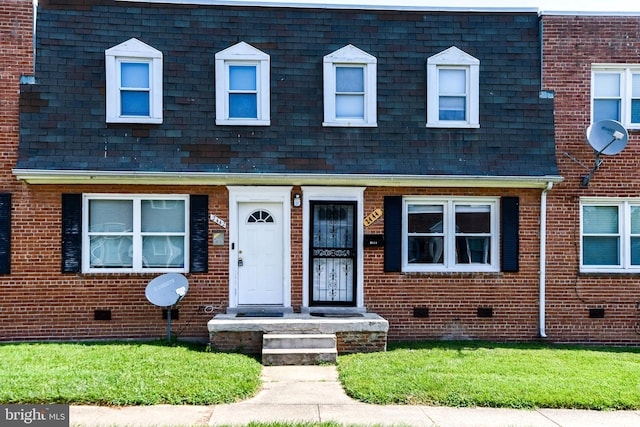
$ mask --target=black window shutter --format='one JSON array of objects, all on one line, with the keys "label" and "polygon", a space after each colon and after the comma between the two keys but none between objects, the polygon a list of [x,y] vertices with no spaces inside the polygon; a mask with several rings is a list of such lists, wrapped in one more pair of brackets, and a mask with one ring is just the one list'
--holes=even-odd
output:
[{"label": "black window shutter", "polygon": [[507,272],[515,272],[519,271],[519,197],[503,197],[501,201],[501,217],[502,249],[502,271]]},{"label": "black window shutter", "polygon": [[199,273],[203,273],[208,271],[208,195],[190,195],[190,272]]},{"label": "black window shutter", "polygon": [[0,274],[10,274],[11,246],[11,193],[2,193],[0,196]]},{"label": "black window shutter", "polygon": [[82,194],[62,194],[62,267],[61,271],[64,273],[75,273],[80,272],[81,268],[82,227]]},{"label": "black window shutter", "polygon": [[401,253],[402,231],[402,196],[386,196],[384,199],[384,239],[385,243],[384,256],[384,272],[401,272]]}]

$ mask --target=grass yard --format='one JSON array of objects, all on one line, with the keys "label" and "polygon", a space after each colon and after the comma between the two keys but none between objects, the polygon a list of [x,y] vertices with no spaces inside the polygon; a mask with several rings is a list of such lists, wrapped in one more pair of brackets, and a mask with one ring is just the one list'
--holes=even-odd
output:
[{"label": "grass yard", "polygon": [[260,385],[261,366],[255,359],[237,354],[226,354],[207,352],[204,345],[179,344],[173,347],[161,342],[146,343],[110,343],[74,344],[70,343],[16,344],[0,344],[0,403],[61,403],[115,405],[188,404],[204,404],[227,403],[253,396]]},{"label": "grass yard", "polygon": [[551,346],[540,344],[493,344],[473,342],[427,342],[418,344],[392,344],[386,353],[357,354],[341,356],[339,360],[340,379],[349,395],[356,399],[375,404],[416,404],[454,406],[475,406],[521,408],[572,408],[606,410],[613,409],[640,409],[640,348]]}]

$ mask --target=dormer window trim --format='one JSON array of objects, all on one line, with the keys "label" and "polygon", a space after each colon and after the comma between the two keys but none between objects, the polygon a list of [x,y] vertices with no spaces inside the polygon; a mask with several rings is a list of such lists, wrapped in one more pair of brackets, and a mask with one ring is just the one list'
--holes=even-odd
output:
[{"label": "dormer window trim", "polygon": [[270,56],[245,42],[241,42],[215,54],[216,120],[216,125],[270,126]]},{"label": "dormer window trim", "polygon": [[[350,44],[326,56],[323,59],[324,107],[324,116],[323,127],[377,127],[377,58]],[[341,78],[349,79],[349,82],[341,81]]]},{"label": "dormer window trim", "polygon": [[[106,123],[115,123],[161,124],[163,120],[163,53],[137,39],[133,38],[105,51],[106,99]],[[127,98],[132,104],[127,112]]]},{"label": "dormer window trim", "polygon": [[427,127],[450,128],[479,128],[479,65],[481,61],[453,46],[427,59]]}]

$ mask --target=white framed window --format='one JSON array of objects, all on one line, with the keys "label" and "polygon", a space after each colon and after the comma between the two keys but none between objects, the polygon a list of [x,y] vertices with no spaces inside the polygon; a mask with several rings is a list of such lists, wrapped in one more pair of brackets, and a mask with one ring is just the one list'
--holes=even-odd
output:
[{"label": "white framed window", "polygon": [[623,124],[628,129],[640,129],[640,64],[635,65],[595,64],[592,67],[591,94],[591,111],[592,123],[606,119],[616,120]]},{"label": "white framed window", "polygon": [[162,67],[163,57],[161,52],[132,37],[127,41],[105,51],[106,97],[106,122],[111,123],[132,123],[161,124],[163,119]]},{"label": "white framed window", "polygon": [[609,198],[581,198],[580,233],[581,237],[580,266],[581,272],[594,272],[627,273],[640,271],[640,198],[625,199]]},{"label": "white framed window", "polygon": [[163,195],[124,195],[84,194],[83,199],[83,272],[92,273],[121,272],[187,272],[189,247],[188,231],[189,209],[188,196],[184,195],[169,196]]},{"label": "white framed window", "polygon": [[266,126],[270,125],[270,56],[244,42],[237,44],[215,54],[216,90],[216,125],[243,125]]},{"label": "white framed window", "polygon": [[373,56],[352,45],[348,45],[338,50],[325,56],[323,60],[324,114],[323,126],[364,127],[377,127],[377,90],[376,86],[377,72],[377,59]]},{"label": "white framed window", "polygon": [[448,49],[427,59],[427,127],[466,128],[479,128],[479,60],[453,46]]},{"label": "white framed window", "polygon": [[452,271],[464,272],[469,271],[499,271],[499,219],[497,198],[459,198],[451,199],[424,197],[404,197],[403,202],[403,217],[402,270],[407,272]]}]

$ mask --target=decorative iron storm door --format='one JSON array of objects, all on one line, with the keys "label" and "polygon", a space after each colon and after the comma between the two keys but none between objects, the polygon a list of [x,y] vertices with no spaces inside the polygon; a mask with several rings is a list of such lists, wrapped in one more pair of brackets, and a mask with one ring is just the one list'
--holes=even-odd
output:
[{"label": "decorative iron storm door", "polygon": [[310,286],[310,306],[317,306],[354,306],[356,301],[355,288],[356,256],[355,225],[356,202],[328,202],[310,201],[312,230],[310,256],[311,281]]}]

